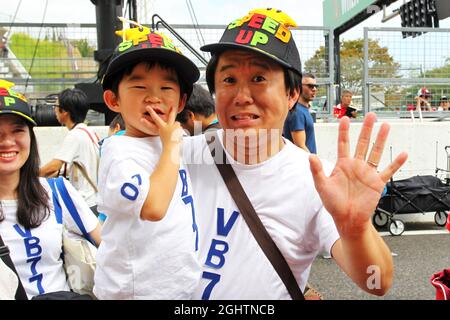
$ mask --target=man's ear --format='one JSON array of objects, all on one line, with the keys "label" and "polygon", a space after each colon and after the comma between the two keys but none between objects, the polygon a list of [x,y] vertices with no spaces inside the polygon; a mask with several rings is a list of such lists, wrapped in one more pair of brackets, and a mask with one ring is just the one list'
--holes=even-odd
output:
[{"label": "man's ear", "polygon": [[179,113],[184,109],[187,99],[187,94],[184,94],[182,98],[180,99],[178,109],[178,113]]},{"label": "man's ear", "polygon": [[288,96],[288,109],[290,110],[294,107],[297,102],[299,98],[300,93],[300,89],[299,88],[295,88],[293,92],[290,91],[292,90],[288,90],[287,94]]},{"label": "man's ear", "polygon": [[109,109],[115,112],[120,113],[120,108],[116,94],[112,91],[110,90],[106,90],[103,94],[103,98],[105,102]]}]

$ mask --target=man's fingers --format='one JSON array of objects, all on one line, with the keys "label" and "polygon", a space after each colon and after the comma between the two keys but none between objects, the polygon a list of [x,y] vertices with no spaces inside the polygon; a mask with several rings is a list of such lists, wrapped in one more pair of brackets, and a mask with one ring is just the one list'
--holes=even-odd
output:
[{"label": "man's fingers", "polygon": [[406,161],[409,155],[405,152],[401,152],[390,165],[379,174],[382,180],[386,183],[390,180],[390,179],[397,171]]},{"label": "man's fingers", "polygon": [[315,185],[315,186],[319,193],[321,189],[321,186],[325,184],[326,175],[324,174],[321,162],[319,158],[315,155],[310,155],[309,157],[310,167]]},{"label": "man's fingers", "polygon": [[361,130],[355,151],[355,158],[362,160],[365,160],[368,150],[370,142],[371,135],[376,118],[375,114],[371,113],[368,113],[365,118]]},{"label": "man's fingers", "polygon": [[349,139],[349,121],[350,121],[348,117],[344,116],[340,121],[339,123],[338,142],[338,158],[349,157],[350,150]]},{"label": "man's fingers", "polygon": [[378,164],[380,161],[389,132],[390,128],[389,124],[385,123],[384,122],[381,126],[376,139],[374,146],[373,146],[369,155],[367,159],[368,163],[373,163]]}]

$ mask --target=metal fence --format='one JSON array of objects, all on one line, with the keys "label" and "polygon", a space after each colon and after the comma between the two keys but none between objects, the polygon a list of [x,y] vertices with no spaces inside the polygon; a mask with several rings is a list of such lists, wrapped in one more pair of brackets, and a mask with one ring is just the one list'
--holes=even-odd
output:
[{"label": "metal fence", "polygon": [[[375,111],[381,115],[392,116],[419,116],[418,99],[420,89],[426,88],[430,94],[425,95],[429,105],[422,104],[420,115],[427,117],[437,117],[447,114],[450,105],[441,98],[450,96],[450,29],[418,28],[364,28],[364,65],[363,88],[364,112]],[[374,46],[373,42],[377,42],[380,46]],[[387,59],[388,55],[392,60]],[[406,36],[413,34],[416,36]]]},{"label": "metal fence", "polygon": [[[44,24],[16,23],[12,24],[0,23],[0,36],[8,30],[7,57],[0,58],[0,77],[10,79],[18,85],[17,90],[23,92],[31,99],[41,99],[50,94],[56,93],[79,82],[91,82],[95,81],[98,68],[98,64],[94,59],[94,52],[97,48],[96,24]],[[320,114],[329,114],[329,101],[334,101],[333,94],[333,78],[334,62],[331,30],[326,28],[305,26],[292,29],[292,34],[297,44],[305,71],[312,72],[316,75],[319,88],[317,97],[313,104],[313,109]],[[211,57],[207,54],[199,50],[202,45],[219,41],[225,27],[224,25],[172,25],[176,32],[207,60]],[[204,75],[205,65],[180,42],[166,30],[162,26],[159,30],[169,35],[187,56],[195,62],[201,71],[200,83],[205,83]]]},{"label": "metal fence", "polygon": [[[430,108],[426,108],[424,116],[436,117],[447,111],[450,107],[440,101],[443,96],[450,97],[450,29],[416,28],[364,28],[364,36],[363,61],[347,59],[341,59],[341,75],[352,69],[354,64],[362,64],[362,74],[353,75],[357,79],[354,100],[355,105],[361,104],[364,112],[374,111],[383,116],[410,116],[410,110],[416,109],[418,89],[425,87],[431,91]],[[50,94],[56,93],[79,82],[92,82],[96,80],[98,64],[94,59],[94,52],[97,48],[97,33],[95,24],[72,24],[0,23],[0,36],[8,31],[7,51],[0,58],[0,77],[12,80],[18,85],[18,91],[24,92],[30,99],[41,99]],[[303,66],[303,70],[315,74],[320,85],[316,99],[312,102],[313,110],[318,113],[318,117],[329,116],[334,100],[334,69],[333,34],[330,28],[304,26],[292,29],[293,36],[298,46]],[[175,30],[198,52],[208,61],[209,55],[200,51],[202,45],[219,41],[225,25],[171,25]],[[205,82],[204,75],[205,65],[173,36],[169,35],[185,54],[195,62],[201,71],[200,84]],[[421,35],[404,37],[409,32],[421,32]],[[160,31],[169,34],[161,26]]]}]

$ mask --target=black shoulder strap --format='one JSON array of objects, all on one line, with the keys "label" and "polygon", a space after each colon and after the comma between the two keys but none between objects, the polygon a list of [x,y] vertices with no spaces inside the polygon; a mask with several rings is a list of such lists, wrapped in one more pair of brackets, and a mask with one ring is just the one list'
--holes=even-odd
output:
[{"label": "black shoulder strap", "polygon": [[[205,135],[210,149],[211,154],[220,173],[233,199],[257,242],[283,282],[293,300],[304,300],[303,294],[289,266],[284,257],[266,229],[255,211],[232,167],[226,160],[226,156],[218,137],[217,132],[212,132]],[[222,164],[216,160],[221,159]],[[211,143],[215,140],[215,143]]]},{"label": "black shoulder strap", "polygon": [[13,262],[10,257],[10,253],[9,248],[5,245],[1,236],[0,234],[0,257],[3,261],[16,275],[18,279],[18,287],[15,295],[15,299],[18,300],[28,300],[26,293],[19,276]]}]

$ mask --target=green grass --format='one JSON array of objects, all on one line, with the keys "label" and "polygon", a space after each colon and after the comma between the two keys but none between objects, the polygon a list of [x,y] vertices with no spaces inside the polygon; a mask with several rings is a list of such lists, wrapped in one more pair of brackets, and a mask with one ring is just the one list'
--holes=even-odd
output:
[{"label": "green grass", "polygon": [[[75,69],[73,67],[73,62],[69,57],[67,49],[62,41],[49,39],[41,39],[38,44],[38,40],[24,33],[16,33],[11,36],[9,43],[9,45],[12,51],[21,62],[24,67],[30,74],[32,78],[74,78],[74,74],[70,72]],[[91,54],[93,51],[88,48],[83,41],[74,41],[73,44],[82,46],[82,54],[87,55]]]}]

